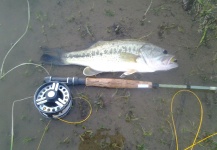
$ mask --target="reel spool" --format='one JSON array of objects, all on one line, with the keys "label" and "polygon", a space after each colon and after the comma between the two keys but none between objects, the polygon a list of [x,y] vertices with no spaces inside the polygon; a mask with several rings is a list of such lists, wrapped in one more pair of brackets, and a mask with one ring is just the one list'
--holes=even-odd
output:
[{"label": "reel spool", "polygon": [[43,116],[47,118],[61,118],[67,115],[73,104],[72,99],[69,88],[64,84],[63,83],[55,82],[50,82],[44,84],[37,89],[34,96],[34,103],[36,107]]}]

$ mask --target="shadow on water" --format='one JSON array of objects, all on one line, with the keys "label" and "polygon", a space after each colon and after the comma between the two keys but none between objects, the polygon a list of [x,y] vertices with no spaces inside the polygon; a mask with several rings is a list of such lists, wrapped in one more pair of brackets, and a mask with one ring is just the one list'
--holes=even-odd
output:
[{"label": "shadow on water", "polygon": [[[199,25],[192,20],[192,15],[182,9],[180,2],[175,0],[161,0],[153,1],[148,12],[145,13],[151,2],[139,0],[121,0],[117,1],[111,0],[100,1],[102,0],[48,1],[34,1],[30,0],[31,14],[30,26],[26,35],[13,49],[6,60],[4,68],[5,72],[18,64],[30,62],[39,63],[41,54],[40,47],[45,46],[53,48],[59,47],[69,51],[74,51],[86,48],[95,42],[101,40],[123,39],[130,38],[140,38],[166,49],[178,57],[179,68],[169,71],[144,74],[136,74],[126,78],[151,81],[158,83],[183,84],[190,83],[196,85],[216,85],[216,46],[215,38],[210,37],[208,46],[201,45],[196,51],[195,48],[201,40],[201,35],[197,30]],[[175,143],[170,125],[170,107],[171,97],[177,91],[173,89],[125,90],[94,88],[87,88],[83,86],[71,87],[74,96],[83,92],[88,98],[93,106],[93,113],[89,120],[79,125],[68,125],[56,120],[51,122],[41,144],[41,149],[75,149],[84,150],[91,147],[95,149],[136,149],[140,150],[149,149],[175,149]],[[2,137],[0,141],[1,149],[9,149],[11,134],[11,108],[14,100],[34,95],[35,90],[41,85],[47,73],[38,67],[28,65],[16,69],[0,81],[0,136]],[[48,120],[39,114],[34,105],[33,100],[29,99],[15,104],[14,113],[14,149],[36,149]],[[27,22],[27,7],[26,0],[17,1],[9,0],[2,0],[0,7],[0,57],[1,63],[8,50],[23,33]],[[190,95],[186,95],[182,97],[178,97],[174,107],[178,133],[180,140],[180,148],[183,149],[192,143],[199,121],[199,107]],[[199,137],[201,139],[217,130],[216,125],[216,93],[204,91],[195,91],[201,98],[204,109],[204,122]],[[62,67],[50,66],[45,66],[52,76],[77,76],[84,77],[82,73],[83,67],[73,66]],[[194,148],[199,149],[216,149],[216,136]],[[96,77],[118,78],[120,73],[103,73]]]}]

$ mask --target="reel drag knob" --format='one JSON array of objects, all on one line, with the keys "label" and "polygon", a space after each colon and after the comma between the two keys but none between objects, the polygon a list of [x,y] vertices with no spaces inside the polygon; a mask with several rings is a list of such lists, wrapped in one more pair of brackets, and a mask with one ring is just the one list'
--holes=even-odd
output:
[{"label": "reel drag knob", "polygon": [[47,118],[61,118],[68,114],[69,110],[70,110],[73,103],[69,88],[64,84],[63,83],[55,82],[50,82],[44,84],[37,89],[34,96],[34,103],[36,107],[43,116]]}]

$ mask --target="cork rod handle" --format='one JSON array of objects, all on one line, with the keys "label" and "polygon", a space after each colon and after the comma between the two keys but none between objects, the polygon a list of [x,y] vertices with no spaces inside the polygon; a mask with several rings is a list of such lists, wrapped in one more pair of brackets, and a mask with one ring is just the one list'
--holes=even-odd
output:
[{"label": "cork rod handle", "polygon": [[117,79],[101,78],[86,78],[86,86],[94,86],[98,87],[115,88],[152,88],[152,82],[143,81],[133,80]]}]

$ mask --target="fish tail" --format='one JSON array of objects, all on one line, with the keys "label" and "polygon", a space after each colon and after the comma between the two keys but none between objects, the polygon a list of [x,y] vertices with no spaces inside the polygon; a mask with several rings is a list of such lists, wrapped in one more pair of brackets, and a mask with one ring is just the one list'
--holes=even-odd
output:
[{"label": "fish tail", "polygon": [[64,54],[63,50],[59,49],[51,49],[47,47],[41,47],[41,49],[43,53],[40,59],[43,64],[47,64],[58,65],[66,65],[62,58],[63,52]]}]

